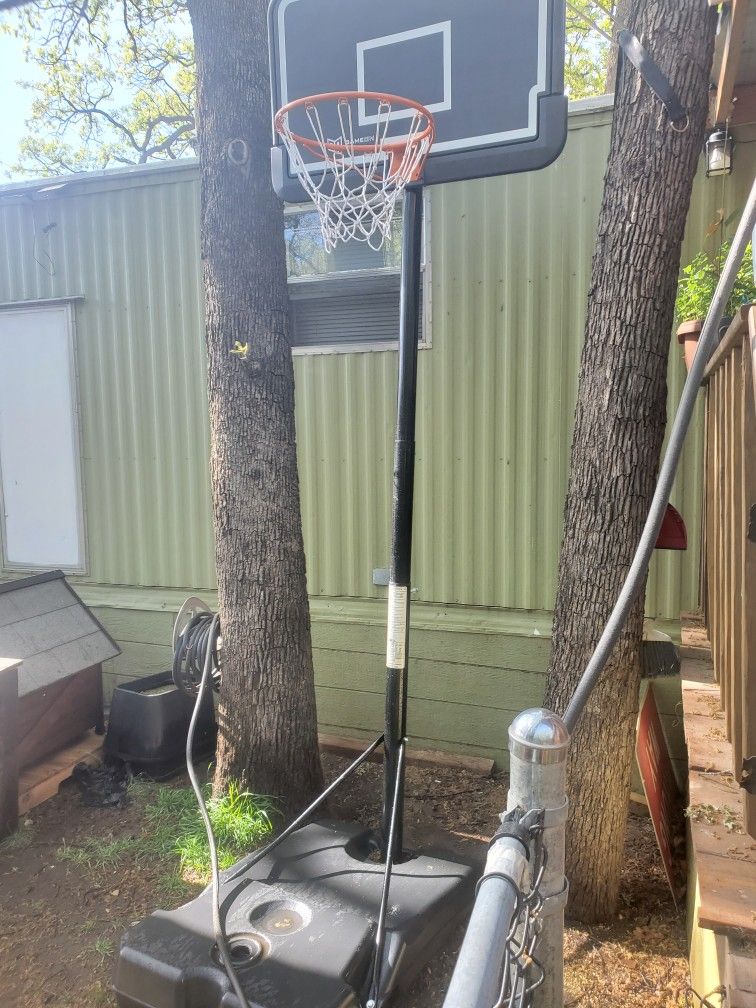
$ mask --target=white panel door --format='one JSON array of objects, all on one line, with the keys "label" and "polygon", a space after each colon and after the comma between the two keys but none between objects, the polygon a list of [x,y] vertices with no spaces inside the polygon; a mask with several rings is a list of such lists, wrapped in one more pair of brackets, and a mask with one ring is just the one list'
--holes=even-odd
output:
[{"label": "white panel door", "polygon": [[0,310],[0,488],[2,496],[2,524],[3,560],[6,567],[84,570],[84,546],[75,368],[74,364],[71,309],[67,304],[50,306]]}]

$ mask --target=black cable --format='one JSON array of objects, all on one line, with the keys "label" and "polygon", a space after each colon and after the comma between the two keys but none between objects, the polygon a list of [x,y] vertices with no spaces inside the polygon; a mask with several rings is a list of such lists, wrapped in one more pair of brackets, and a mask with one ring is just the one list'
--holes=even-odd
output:
[{"label": "black cable", "polygon": [[[193,740],[200,710],[211,679],[216,689],[219,684],[218,641],[220,634],[220,617],[211,613],[202,613],[192,618],[182,634],[176,638],[174,657],[174,680],[178,688],[196,697],[187,735],[186,750],[187,772],[196,798],[207,836],[211,865],[213,929],[220,956],[241,1008],[250,1008],[234,968],[221,915],[219,894],[220,882],[217,849],[211,823],[193,763]],[[277,837],[249,858],[244,860],[236,871],[226,877],[225,881],[232,881],[253,867],[287,837],[304,823],[338,786],[355,772],[383,742],[384,735],[380,735]],[[389,893],[385,887],[384,898]]]},{"label": "black cable", "polygon": [[[187,735],[186,750],[186,760],[187,772],[195,795],[206,832],[211,862],[213,929],[216,943],[228,977],[242,1008],[250,1008],[234,968],[220,912],[219,887],[219,873],[217,849],[211,823],[200,785],[197,779],[192,757],[194,734],[201,706],[209,683],[221,623],[217,614],[211,617],[208,622],[207,614],[202,614],[204,621],[202,631],[198,633],[198,639],[202,641],[205,647],[203,669]],[[189,624],[195,623],[196,617]]]},{"label": "black cable", "polygon": [[196,697],[202,679],[207,658],[210,657],[210,677],[213,689],[217,691],[220,686],[221,675],[218,648],[220,629],[215,625],[218,618],[208,611],[193,615],[180,635],[176,638],[172,672],[173,680],[177,688],[189,696]]}]

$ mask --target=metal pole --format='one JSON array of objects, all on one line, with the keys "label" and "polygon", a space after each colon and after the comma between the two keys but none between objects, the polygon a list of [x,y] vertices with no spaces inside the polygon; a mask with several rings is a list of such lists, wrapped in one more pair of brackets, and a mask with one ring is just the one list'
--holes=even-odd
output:
[{"label": "metal pole", "polygon": [[[558,716],[544,709],[532,709],[519,714],[509,728],[510,781],[508,812],[516,810],[524,815],[533,810],[543,811],[545,869],[539,890],[543,899],[540,936],[535,954],[545,974],[543,983],[535,990],[531,1004],[536,1008],[561,1008],[563,1001],[563,945],[564,911],[568,891],[564,873],[565,830],[567,807],[566,790],[566,760],[569,737],[563,722]],[[496,840],[491,846],[471,917],[443,1008],[492,1008],[499,1000],[506,943],[511,931],[528,870],[528,851],[524,841],[513,835],[505,835]]]},{"label": "metal pole", "polygon": [[569,735],[562,719],[548,710],[537,708],[523,712],[516,717],[509,729],[510,773],[508,808],[540,809],[544,811],[543,845],[546,858],[546,866],[541,885],[541,894],[544,900],[542,915],[542,929],[536,953],[544,972],[544,981],[533,994],[533,1008],[561,1008],[563,1001],[564,912],[568,891],[568,884],[564,874],[565,856],[565,834],[567,814],[566,769]]},{"label": "metal pole", "polygon": [[444,1003],[442,1008],[492,1008],[499,1000],[505,944],[510,933],[519,903],[519,896],[527,873],[528,861],[526,849],[516,838],[504,837],[494,843],[490,849],[466,933]]},{"label": "metal pole", "polygon": [[393,478],[392,536],[387,625],[384,791],[383,820],[384,855],[388,858],[392,807],[398,791],[397,815],[391,854],[396,858],[401,854],[403,842],[403,767],[398,759],[400,746],[406,734],[407,682],[412,524],[414,478],[417,351],[419,332],[423,200],[421,183],[406,187],[404,199],[401,272],[398,386]]}]

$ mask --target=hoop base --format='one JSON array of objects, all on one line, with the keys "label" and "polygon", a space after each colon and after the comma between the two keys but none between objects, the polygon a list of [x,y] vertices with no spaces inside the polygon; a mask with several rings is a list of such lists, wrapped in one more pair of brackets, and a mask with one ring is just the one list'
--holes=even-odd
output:
[{"label": "hoop base", "polygon": [[[308,1008],[360,1008],[371,976],[375,932],[383,880],[383,866],[368,859],[379,844],[372,832],[355,823],[315,822],[295,832],[271,854],[230,882],[221,882],[221,901],[226,917],[229,945],[238,958],[238,975],[250,1003],[268,1008],[307,1003]],[[159,911],[128,930],[122,944],[114,984],[119,1008],[184,1008],[201,1003],[209,1008],[220,1008],[229,984],[215,952],[209,889],[184,906],[172,912]],[[441,856],[407,853],[392,875],[391,900],[396,909],[389,918],[381,995],[407,986],[434,955],[470,907],[479,870]],[[242,861],[230,871],[235,874],[244,867]]]}]

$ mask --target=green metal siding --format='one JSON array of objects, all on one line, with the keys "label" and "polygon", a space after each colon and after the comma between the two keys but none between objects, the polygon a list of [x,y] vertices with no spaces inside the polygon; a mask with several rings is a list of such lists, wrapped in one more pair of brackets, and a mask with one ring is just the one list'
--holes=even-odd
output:
[{"label": "green metal siding", "polygon": [[[419,600],[448,604],[549,610],[553,602],[585,304],[609,133],[594,117],[573,121],[566,150],[557,163],[541,173],[446,186],[432,192],[432,347],[420,354],[414,582]],[[312,594],[370,597],[381,593],[371,585],[371,570],[387,559],[395,359],[391,352],[324,356],[297,359],[298,422],[309,577]],[[701,419],[699,414],[682,463],[673,498],[688,522],[691,546],[686,554],[665,553],[656,558],[647,596],[648,615],[668,620],[697,605],[699,552]],[[698,179],[684,255],[696,252],[723,199],[721,185]],[[736,206],[756,167],[756,146],[741,144],[738,174],[728,181],[727,205]],[[686,375],[678,346],[673,342],[669,378],[669,412],[673,412]]]},{"label": "green metal siding", "polygon": [[[514,711],[542,700],[586,295],[609,135],[609,113],[572,115],[567,148],[557,163],[540,173],[452,185],[431,191],[430,346],[420,352],[419,407],[410,725],[415,744],[489,754],[503,762],[507,725]],[[124,650],[106,669],[108,685],[167,666],[172,615],[188,591],[214,588],[200,270],[198,172],[192,162],[74,181],[47,196],[0,190],[0,304],[81,295],[75,311],[89,570],[77,586]],[[320,722],[323,728],[353,735],[380,726],[386,591],[372,586],[372,569],[387,565],[396,354],[387,350],[296,355],[297,427]],[[658,620],[674,620],[697,604],[701,475],[701,418],[699,414],[675,488],[673,500],[685,516],[691,539],[687,554],[658,554],[649,585],[647,611]],[[684,256],[697,252],[719,208],[737,208],[756,169],[756,144],[739,142],[734,176],[723,181],[697,179]],[[670,413],[679,396],[685,372],[675,342],[670,359]]]},{"label": "green metal siding", "polygon": [[[83,295],[84,300],[74,306],[89,569],[87,579],[100,583],[207,587],[213,584],[212,534],[208,480],[208,424],[205,392],[196,169],[141,175],[111,185],[95,182],[69,187],[59,198],[17,201],[1,207],[0,302]],[[46,239],[41,230],[51,222],[56,224]]]},{"label": "green metal siding", "polygon": [[[432,345],[420,353],[415,580],[417,600],[448,604],[546,610],[552,606],[586,292],[608,140],[609,115],[603,112],[572,117],[567,149],[554,165],[542,172],[439,187],[431,193]],[[198,183],[195,165],[178,166],[71,184],[53,196],[1,200],[0,303],[83,294],[75,309],[82,424],[89,581],[117,585],[211,588],[213,581],[198,229]],[[396,354],[386,351],[298,356],[295,363],[303,514],[311,595],[337,597],[381,597],[370,573],[387,562]],[[658,557],[648,591],[648,614],[673,619],[697,602],[701,422],[688,445],[674,497],[689,523],[692,547],[686,554]],[[720,183],[698,178],[685,254],[697,249],[723,198]],[[756,166],[755,144],[740,143],[735,176],[727,181],[726,206],[735,207]],[[675,344],[670,366],[670,409],[678,397],[684,372]]]}]

